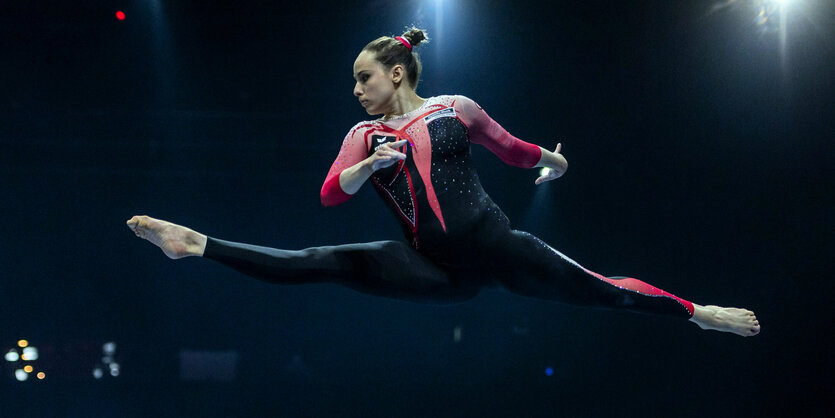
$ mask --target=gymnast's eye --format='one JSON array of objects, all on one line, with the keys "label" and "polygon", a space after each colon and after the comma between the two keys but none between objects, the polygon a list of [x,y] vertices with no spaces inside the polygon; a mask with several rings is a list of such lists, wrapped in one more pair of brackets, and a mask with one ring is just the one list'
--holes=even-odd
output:
[{"label": "gymnast's eye", "polygon": [[360,77],[360,81],[362,82],[366,82],[369,78],[369,75],[367,74],[362,74]]}]

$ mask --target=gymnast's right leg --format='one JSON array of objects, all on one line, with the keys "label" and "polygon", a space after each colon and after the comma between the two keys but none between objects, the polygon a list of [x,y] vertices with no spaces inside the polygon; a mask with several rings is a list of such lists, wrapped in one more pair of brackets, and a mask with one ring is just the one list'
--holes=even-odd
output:
[{"label": "gymnast's right leg", "polygon": [[136,235],[149,241],[161,248],[168,257],[175,259],[190,256],[200,256],[212,259],[259,280],[277,284],[337,283],[364,293],[422,303],[454,303],[473,298],[479,289],[463,286],[425,257],[404,243],[393,241],[380,241],[368,243],[318,247],[296,251],[270,248],[231,242],[212,238],[182,226],[145,216],[135,216],[126,222]]}]

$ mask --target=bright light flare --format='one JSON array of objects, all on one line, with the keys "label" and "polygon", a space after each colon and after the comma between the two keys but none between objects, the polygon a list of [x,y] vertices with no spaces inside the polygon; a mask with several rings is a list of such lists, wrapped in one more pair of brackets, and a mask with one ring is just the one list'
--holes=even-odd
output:
[{"label": "bright light flare", "polygon": [[10,351],[6,353],[5,358],[7,361],[11,362],[15,362],[19,360],[19,354],[14,350],[10,350]]},{"label": "bright light flare", "polygon": [[792,0],[754,0],[754,5],[756,12],[754,19],[754,23],[759,27],[762,33],[785,32],[785,18],[788,10],[793,2]]},{"label": "bright light flare", "polygon": [[27,347],[29,343],[28,342],[27,340],[23,339],[22,339],[18,341],[18,346],[22,348]]},{"label": "bright light flare", "polygon": [[120,11],[117,11],[115,14],[116,18],[121,21],[125,20],[126,16],[124,12]]}]

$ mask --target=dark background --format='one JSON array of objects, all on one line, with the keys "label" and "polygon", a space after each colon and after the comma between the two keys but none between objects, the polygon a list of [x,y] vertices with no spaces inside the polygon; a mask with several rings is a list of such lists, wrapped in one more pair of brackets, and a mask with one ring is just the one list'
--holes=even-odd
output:
[{"label": "dark background", "polygon": [[[48,379],[16,382],[11,364],[0,381],[1,415],[122,416],[175,415],[368,416],[806,416],[831,414],[832,330],[833,180],[835,39],[832,1],[795,0],[787,10],[784,32],[773,22],[757,24],[758,1],[527,2],[453,1],[275,2],[95,1],[2,2],[0,20],[0,347],[5,353],[22,337],[41,348],[40,366]],[[173,262],[123,225],[133,214],[149,214],[222,238],[289,249],[402,237],[399,228],[369,187],[341,207],[322,208],[317,192],[346,132],[367,116],[351,94],[353,60],[364,45],[378,36],[399,34],[412,22],[427,29],[432,42],[419,48],[425,69],[419,95],[464,94],[478,101],[499,123],[520,138],[552,149],[560,141],[571,168],[562,179],[535,187],[536,172],[510,168],[480,146],[472,149],[485,187],[519,229],[528,230],[594,271],[640,278],[694,302],[751,308],[757,313],[763,332],[753,339],[707,331],[675,319],[558,305],[490,289],[465,304],[439,308],[376,298],[331,285],[285,287],[265,284],[196,257]],[[182,350],[232,353],[239,358],[233,380],[183,380]],[[90,373],[105,340],[117,342],[121,375],[97,380]]]}]

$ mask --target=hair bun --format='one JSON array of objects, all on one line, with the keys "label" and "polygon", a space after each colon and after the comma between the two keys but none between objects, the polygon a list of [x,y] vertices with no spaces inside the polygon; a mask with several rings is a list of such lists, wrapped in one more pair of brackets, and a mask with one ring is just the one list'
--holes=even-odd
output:
[{"label": "hair bun", "polygon": [[429,41],[425,30],[413,26],[404,33],[401,36],[407,40],[413,47],[417,46],[421,43],[428,43]]}]

